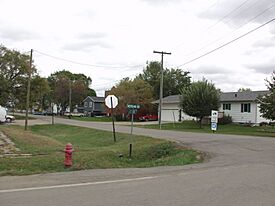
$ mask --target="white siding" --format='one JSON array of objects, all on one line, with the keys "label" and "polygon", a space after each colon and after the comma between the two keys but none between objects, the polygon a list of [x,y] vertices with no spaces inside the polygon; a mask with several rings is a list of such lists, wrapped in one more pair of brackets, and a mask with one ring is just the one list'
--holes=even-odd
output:
[{"label": "white siding", "polygon": [[[223,103],[221,103],[220,111],[223,112],[224,112],[225,115],[229,115],[232,117],[232,121],[234,122],[245,123],[259,123],[257,119],[258,113],[258,111],[257,104],[253,102],[226,102],[231,104],[231,110],[223,110]],[[250,112],[241,112],[241,104],[243,103],[250,103],[251,105]]]},{"label": "white siding", "polygon": [[[168,104],[163,104],[162,107],[162,121],[172,121],[173,123],[174,119],[177,123],[179,121],[179,117],[180,113],[179,112],[180,108],[178,104],[176,103],[170,103]],[[189,116],[186,114],[182,112],[181,113],[181,120],[191,120],[195,118]]]}]

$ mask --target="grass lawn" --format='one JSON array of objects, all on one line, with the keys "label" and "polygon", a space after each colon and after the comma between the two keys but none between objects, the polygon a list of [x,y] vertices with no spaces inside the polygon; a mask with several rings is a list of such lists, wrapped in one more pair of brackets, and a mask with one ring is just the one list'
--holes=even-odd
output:
[{"label": "grass lawn", "polygon": [[[260,127],[260,126],[251,127],[243,125],[237,124],[218,125],[218,130],[214,133],[223,134],[228,134],[245,135],[258,136],[275,137],[275,127],[268,126],[264,126]],[[172,124],[174,123],[168,123],[162,124],[162,129],[167,130],[173,130],[189,132],[197,132],[208,133],[212,133],[210,126],[211,125],[203,125],[200,129],[199,124],[193,121],[182,121],[184,122]],[[159,129],[159,125],[146,125],[141,127],[156,129]]]},{"label": "grass lawn", "polygon": [[[29,131],[24,131],[23,127],[11,125],[2,125],[0,130],[10,137],[17,147],[21,149],[21,153],[26,153],[34,155],[29,157],[0,157],[0,175],[21,175],[41,173],[101,168],[115,168],[138,167],[150,167],[166,165],[182,165],[202,162],[198,152],[184,148],[169,141],[142,136],[133,136],[133,149],[132,158],[128,158],[128,151],[129,147],[130,135],[117,133],[117,142],[113,143],[113,137],[111,132],[102,131],[91,129],[72,126],[60,125],[40,125],[32,126]],[[73,166],[69,169],[64,167],[63,163],[64,159],[64,155],[63,150],[68,142],[72,143],[75,150],[73,154]],[[123,157],[118,156],[123,153]]]}]

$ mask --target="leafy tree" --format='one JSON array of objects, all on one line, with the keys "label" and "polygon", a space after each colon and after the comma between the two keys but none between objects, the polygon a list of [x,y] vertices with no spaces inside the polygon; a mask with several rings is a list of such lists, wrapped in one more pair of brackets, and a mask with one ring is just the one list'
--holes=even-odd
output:
[{"label": "leafy tree", "polygon": [[[169,70],[167,68],[163,70],[163,94],[164,98],[166,96],[179,94],[179,92],[181,88],[190,84],[190,76],[188,76],[189,72],[183,72],[182,70],[178,69],[173,69]],[[153,61],[147,64],[146,68],[144,69],[142,74],[139,74],[138,78],[142,79],[143,80],[151,85],[153,89],[153,95],[155,99],[159,99],[160,84],[161,72],[161,64],[158,62]]]},{"label": "leafy tree", "polygon": [[214,84],[208,82],[208,81],[204,79],[201,81],[195,82],[188,86],[181,89],[181,105],[183,112],[191,116],[198,118],[200,123],[200,127],[201,127],[202,119],[204,116],[208,116],[211,114],[211,110],[217,110],[219,107],[219,93],[217,89],[215,88]]},{"label": "leafy tree", "polygon": [[252,90],[249,88],[240,88],[239,87],[238,92],[247,92]]},{"label": "leafy tree", "polygon": [[[0,45],[0,86],[1,84],[0,91],[0,105],[8,106],[8,102],[18,102],[18,107],[23,108],[25,107],[27,86],[27,82],[29,67],[30,56],[26,54],[23,54],[18,51],[9,49],[2,45]],[[32,75],[37,72],[34,66],[31,71]]]},{"label": "leafy tree", "polygon": [[35,106],[39,111],[45,109],[46,102],[45,101],[45,97],[50,94],[50,87],[48,82],[46,78],[43,78],[38,75],[36,75],[31,81],[31,92],[30,97],[31,107],[33,107]]},{"label": "leafy tree", "polygon": [[69,100],[70,88],[71,90],[72,106],[74,105],[78,105],[82,104],[83,99],[87,97],[88,95],[92,95],[96,96],[96,94],[94,90],[90,88],[89,87],[92,81],[90,77],[88,77],[83,74],[75,74],[70,72],[70,71],[63,70],[54,73],[49,76],[48,79],[52,92],[49,102],[53,101],[59,104],[61,104],[61,106],[63,110],[64,111],[69,104]]},{"label": "leafy tree", "polygon": [[263,117],[274,121],[275,119],[275,72],[274,70],[271,77],[271,81],[267,80],[266,79],[267,85],[269,92],[268,94],[264,96],[259,98],[260,108],[260,112],[261,112]]},{"label": "leafy tree", "polygon": [[115,111],[119,114],[123,114],[124,116],[128,113],[127,104],[140,104],[141,106],[140,110],[138,111],[141,113],[150,113],[154,110],[153,109],[151,102],[153,101],[153,95],[152,88],[148,83],[143,80],[139,78],[135,78],[134,80],[130,80],[129,78],[124,78],[114,87],[113,87],[109,93],[113,94],[119,98],[119,103]]}]

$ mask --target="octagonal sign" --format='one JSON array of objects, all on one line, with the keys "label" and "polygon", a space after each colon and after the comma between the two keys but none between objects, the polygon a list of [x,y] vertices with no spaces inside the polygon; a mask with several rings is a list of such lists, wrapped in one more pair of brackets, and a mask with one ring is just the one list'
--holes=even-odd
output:
[{"label": "octagonal sign", "polygon": [[114,109],[118,104],[118,98],[116,96],[112,95],[108,95],[105,99],[105,104],[108,108],[112,108],[112,105]]}]

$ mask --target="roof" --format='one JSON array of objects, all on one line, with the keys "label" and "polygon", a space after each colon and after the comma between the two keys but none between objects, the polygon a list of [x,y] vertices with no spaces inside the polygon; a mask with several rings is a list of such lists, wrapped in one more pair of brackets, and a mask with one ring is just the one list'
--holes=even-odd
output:
[{"label": "roof", "polygon": [[267,91],[251,91],[235,92],[231,92],[221,93],[220,100],[222,102],[229,102],[235,101],[233,102],[242,101],[255,101],[259,96],[263,96],[267,94],[269,91],[265,90]]},{"label": "roof", "polygon": [[87,100],[88,99],[92,100],[94,102],[105,102],[105,98],[103,97],[95,97],[90,96],[86,97],[83,101],[83,102]]},{"label": "roof", "polygon": [[[165,97],[162,99],[162,103],[179,103],[180,101],[180,95],[172,95],[170,96]],[[155,104],[158,104],[159,102],[159,100],[154,101],[151,103]]]},{"label": "roof", "polygon": [[[227,102],[250,101],[254,101],[260,96],[266,95],[269,91],[265,90],[266,91],[252,91],[234,92],[227,92],[221,93],[220,98],[220,102]],[[180,103],[180,95],[173,95],[165,97],[162,100],[163,103]],[[159,100],[158,100],[151,102],[154,104],[158,104],[159,102]]]}]

